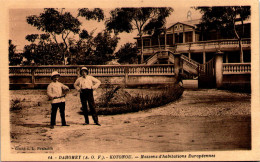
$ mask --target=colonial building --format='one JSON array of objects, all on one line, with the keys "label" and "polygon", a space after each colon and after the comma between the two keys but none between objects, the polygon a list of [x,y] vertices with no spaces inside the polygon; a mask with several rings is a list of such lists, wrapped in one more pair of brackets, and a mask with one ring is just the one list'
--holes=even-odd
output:
[{"label": "colonial building", "polygon": [[[147,34],[143,38],[143,50],[144,64],[150,65],[155,64],[174,64],[174,66],[180,66],[179,68],[186,77],[187,78],[198,78],[199,87],[221,87],[224,85],[228,86],[237,84],[250,86],[251,66],[250,61],[251,63],[251,25],[250,20],[243,23],[243,27],[240,23],[236,26],[238,34],[242,38],[240,41],[236,39],[232,31],[224,31],[213,30],[209,32],[202,31],[199,25],[200,20],[192,20],[194,21],[178,22],[173,24],[165,28],[161,35],[157,39]],[[140,49],[139,56],[141,55],[141,38],[136,37],[138,49]],[[178,70],[174,73],[178,76]]]},{"label": "colonial building", "polygon": [[[143,38],[143,44],[144,48],[143,53],[145,62],[151,64],[158,63],[162,64],[167,63],[172,63],[169,59],[164,58],[160,58],[155,62],[149,62],[149,59],[156,53],[160,51],[166,51],[177,52],[183,54],[189,58],[201,64],[203,64],[212,59],[214,53],[219,50],[224,53],[224,62],[228,63],[247,62],[251,62],[250,51],[251,51],[250,30],[251,26],[250,21],[244,22],[244,29],[241,25],[237,25],[239,30],[238,31],[240,36],[242,36],[243,60],[240,60],[240,54],[239,41],[235,37],[230,34],[225,35],[219,31],[214,30],[209,32],[204,32],[199,29],[199,24],[200,20],[191,20],[193,21],[179,22],[175,23],[166,28],[159,38],[153,38],[152,36],[146,35]],[[139,37],[136,37],[138,47],[141,51],[141,41]]]}]

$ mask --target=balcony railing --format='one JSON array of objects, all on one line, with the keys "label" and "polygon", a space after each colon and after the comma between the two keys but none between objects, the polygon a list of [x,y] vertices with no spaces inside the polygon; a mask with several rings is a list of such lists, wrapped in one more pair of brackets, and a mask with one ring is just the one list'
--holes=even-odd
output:
[{"label": "balcony railing", "polygon": [[[174,45],[166,45],[162,45],[159,47],[158,45],[154,46],[144,46],[143,53],[145,55],[151,55],[159,51],[168,50],[172,51],[173,52],[178,52],[182,53],[193,52],[212,51],[212,52],[216,51],[220,49],[221,51],[226,50],[240,49],[239,48],[239,41],[236,39],[223,39],[219,40],[215,40],[203,41],[184,43],[177,43]],[[249,38],[245,39],[242,39],[241,43],[243,48],[250,48],[251,46],[251,39]],[[140,46],[139,49],[140,51]]]},{"label": "balcony railing", "polygon": [[251,74],[251,63],[223,63],[223,74]]},{"label": "balcony railing", "polygon": [[[239,49],[239,41],[236,39],[225,39],[221,40],[216,40],[204,41],[185,43],[176,43],[177,47],[176,51],[179,52],[186,52],[184,53],[191,51],[195,52],[198,51],[213,51],[222,50],[220,51],[226,50]],[[243,48],[250,48],[251,46],[251,39],[243,39],[241,42]]]}]

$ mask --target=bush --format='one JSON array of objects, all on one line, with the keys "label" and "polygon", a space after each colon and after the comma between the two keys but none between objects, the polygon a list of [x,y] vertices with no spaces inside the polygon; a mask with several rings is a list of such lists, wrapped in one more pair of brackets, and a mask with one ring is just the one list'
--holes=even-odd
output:
[{"label": "bush", "polygon": [[105,93],[100,97],[100,102],[99,106],[106,107],[110,107],[111,103],[112,105],[111,101],[113,98],[115,94],[120,88],[119,86],[115,87],[114,86],[108,87],[106,85],[105,89]]},{"label": "bush", "polygon": [[143,110],[145,109],[157,107],[167,104],[173,101],[175,101],[181,97],[183,92],[183,88],[178,85],[169,85],[171,86],[167,86],[161,91],[163,92],[154,96],[144,95],[146,96],[140,95],[135,96],[137,97],[133,97],[131,98],[129,104],[128,102],[128,107],[135,111]]},{"label": "bush", "polygon": [[173,84],[175,85],[169,85],[162,88],[162,92],[158,94],[149,96],[150,95],[137,94],[139,95],[129,97],[127,101],[123,104],[116,104],[110,103],[108,107],[105,107],[105,104],[99,104],[97,110],[98,114],[103,115],[122,114],[122,113],[137,112],[143,110],[150,109],[148,108],[153,108],[168,104],[169,103],[175,101],[181,97],[184,91],[183,87],[182,87],[177,84]]},{"label": "bush", "polygon": [[21,102],[25,100],[25,99],[22,100],[18,98],[14,99],[13,98],[10,102],[10,111],[12,111],[21,110],[23,106]]}]

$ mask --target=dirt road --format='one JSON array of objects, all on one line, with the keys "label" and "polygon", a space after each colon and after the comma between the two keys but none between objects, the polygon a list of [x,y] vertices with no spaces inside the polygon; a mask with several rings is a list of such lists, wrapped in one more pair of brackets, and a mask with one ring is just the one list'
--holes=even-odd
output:
[{"label": "dirt road", "polygon": [[[59,113],[57,116],[57,126],[53,129],[49,129],[50,114],[49,116],[50,107],[49,103],[44,103],[38,106],[33,106],[23,110],[19,113],[11,113],[11,143],[13,152],[40,153],[44,153],[48,152],[55,153],[105,153],[112,152],[116,153],[133,152],[164,152],[187,151],[222,150],[247,150],[251,148],[251,115],[250,110],[251,100],[251,96],[247,94],[234,93],[226,91],[210,89],[211,90],[184,91],[183,97],[176,102],[157,108],[135,113],[130,113],[121,115],[99,116],[101,126],[91,125],[82,125],[84,121],[83,116],[79,112],[79,102],[77,97],[68,96],[71,100],[67,100],[66,115],[67,122],[71,127],[61,127]],[[33,96],[37,99],[37,94]],[[90,122],[94,122],[90,117]]]}]

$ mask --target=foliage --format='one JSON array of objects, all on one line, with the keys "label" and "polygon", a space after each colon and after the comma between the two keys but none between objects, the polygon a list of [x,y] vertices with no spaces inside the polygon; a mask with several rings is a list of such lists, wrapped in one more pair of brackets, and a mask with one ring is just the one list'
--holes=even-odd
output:
[{"label": "foliage", "polygon": [[[71,34],[71,33],[75,35],[80,33],[80,29],[81,23],[78,18],[79,16],[83,17],[87,20],[91,20],[91,19],[100,21],[104,19],[104,14],[102,10],[97,8],[90,10],[86,8],[82,8],[78,10],[78,14],[77,16],[73,16],[70,12],[64,12],[64,9],[45,8],[43,12],[39,15],[32,15],[27,17],[27,23],[33,26],[49,35],[44,35],[48,37],[41,37],[42,40],[47,39],[51,39],[50,45],[51,44],[56,44],[56,46],[61,53],[63,64],[66,64],[66,58],[70,57],[69,54],[69,40],[71,39],[69,35]],[[27,40],[32,42],[33,44],[36,39],[37,39],[36,35],[30,35],[26,37]],[[81,33],[81,38],[87,37],[85,30],[84,29]],[[33,58],[29,58],[30,61]],[[29,56],[28,53],[27,56]]]},{"label": "foliage", "polygon": [[113,57],[113,54],[115,50],[119,39],[117,36],[113,36],[112,38],[111,34],[107,31],[103,31],[105,32],[101,32],[94,38],[94,42],[96,46],[95,53],[95,58],[92,59],[92,62],[95,64],[104,64],[108,61],[111,61]]},{"label": "foliage", "polygon": [[79,35],[80,38],[82,39],[86,39],[90,37],[90,36],[87,30],[82,30],[80,34]]},{"label": "foliage", "polygon": [[118,51],[118,52],[115,53],[116,57],[119,58],[118,62],[121,63],[125,63],[132,64],[136,63],[137,56],[138,50],[135,44],[131,43],[127,43],[123,45]]},{"label": "foliage", "polygon": [[29,24],[33,26],[38,28],[36,29],[49,33],[56,39],[56,35],[62,34],[64,36],[71,32],[76,33],[78,33],[80,29],[79,28],[79,27],[81,24],[78,19],[71,15],[72,14],[68,12],[64,12],[63,14],[63,9],[61,9],[61,11],[56,10],[58,9],[50,8],[45,8],[43,13],[42,13],[38,16],[35,15],[29,16],[27,18],[28,25]]},{"label": "foliage", "polygon": [[[251,11],[250,12],[251,8],[250,6],[228,6],[224,7],[198,7],[194,8],[201,11],[200,12],[204,15],[202,17],[202,21],[199,26],[203,32],[204,29],[205,33],[210,30],[214,30],[221,31],[221,34],[225,36],[229,36],[231,33],[231,36],[237,38],[239,42],[240,52],[240,62],[243,62],[243,51],[241,43],[241,40],[244,34],[244,21],[250,17]],[[242,26],[242,34],[239,35],[239,33],[236,24],[237,22],[241,22]]]},{"label": "foliage", "polygon": [[144,110],[161,106],[177,100],[182,96],[184,90],[183,87],[182,87],[177,84],[173,84],[175,85],[169,85],[163,88],[161,93],[159,93],[156,95],[148,95],[138,94],[137,96],[133,96],[129,97],[128,101],[124,104],[119,105],[115,105],[115,107],[111,107],[112,104],[109,105],[109,107],[104,107],[104,105],[99,105],[99,107],[97,110],[99,115],[100,114],[105,115],[120,114],[132,112],[136,112]]},{"label": "foliage", "polygon": [[112,37],[110,33],[106,31],[105,31],[98,33],[96,37],[93,37],[93,32],[89,34],[88,35],[86,31],[80,35],[81,37],[80,41],[71,40],[71,44],[70,51],[71,52],[73,57],[72,56],[69,61],[71,65],[72,64],[82,65],[86,64],[90,65],[97,64],[97,65],[106,64],[106,62],[111,60],[113,58],[113,54],[116,48],[119,39],[116,35]]},{"label": "foliage", "polygon": [[87,59],[90,55],[94,55],[94,47],[95,47],[93,39],[93,31],[90,33],[89,34],[86,30],[82,30],[82,31],[79,35],[79,40],[71,39],[69,40],[70,48],[69,47],[70,56],[68,59],[68,63],[72,65],[81,65],[88,64]]},{"label": "foliage", "polygon": [[250,16],[250,6],[228,6],[226,7],[198,7],[194,8],[200,11],[203,15],[202,16],[202,21],[200,25],[205,31],[214,30],[219,30],[224,34],[232,34],[233,37],[239,38],[242,36],[237,35],[237,27],[235,26],[237,22],[241,22],[243,25],[243,21],[249,18]]},{"label": "foliage", "polygon": [[64,45],[61,43],[58,44],[52,41],[51,42],[50,35],[48,34],[41,34],[39,35],[33,34],[25,36],[28,39],[33,40],[33,43],[24,46],[24,57],[28,60],[23,64],[28,65],[34,64],[39,65],[54,65],[63,64],[63,50],[59,50],[62,49],[64,49]]},{"label": "foliage", "polygon": [[12,111],[21,110],[23,106],[21,102],[25,100],[25,99],[22,100],[18,98],[14,98],[16,99],[12,99],[10,102],[10,111]]},{"label": "foliage", "polygon": [[9,65],[19,65],[21,63],[22,59],[22,55],[18,53],[16,53],[16,45],[13,44],[11,39],[10,41],[9,39]]},{"label": "foliage", "polygon": [[37,38],[38,40],[39,35],[37,34],[32,34],[28,35],[24,38],[30,42],[34,43]]},{"label": "foliage", "polygon": [[99,22],[102,20],[104,20],[104,13],[102,9],[98,8],[94,8],[92,11],[87,8],[83,8],[79,9],[79,11],[78,16],[85,17],[87,21],[88,20],[97,20]]},{"label": "foliage", "polygon": [[105,92],[100,98],[100,103],[97,105],[100,107],[110,107],[111,105],[112,104],[113,106],[113,103],[111,103],[111,101],[115,94],[120,88],[120,86],[115,86],[110,84],[106,84],[104,88],[104,92]]},{"label": "foliage", "polygon": [[[155,27],[161,27],[164,25],[166,17],[170,15],[173,10],[173,9],[169,7],[155,8],[147,7],[143,7],[141,8],[117,8],[111,11],[110,14],[111,15],[110,19],[106,21],[106,28],[110,31],[114,30],[113,31],[117,34],[118,33],[125,32],[129,33],[136,29],[137,29],[138,33],[139,38],[140,36],[141,42],[142,42],[142,38],[145,33],[146,32],[156,24],[157,26]],[[143,44],[142,44],[141,51],[141,63],[143,63]]]},{"label": "foliage", "polygon": [[161,93],[154,96],[144,95],[138,95],[134,97],[133,96],[128,104],[128,107],[134,111],[138,111],[150,108],[152,108],[164,105],[169,103],[178,99],[182,96],[183,90],[183,88],[177,84],[173,84],[175,85],[170,85],[165,87]]},{"label": "foliage", "polygon": [[23,64],[27,65],[31,65],[32,63],[38,65],[59,65],[63,64],[63,54],[61,50],[60,49],[64,48],[63,44],[57,44],[53,42],[49,42],[51,43],[47,43],[43,44],[44,43],[35,44],[25,45],[24,50],[24,56],[27,60],[28,61]]}]

